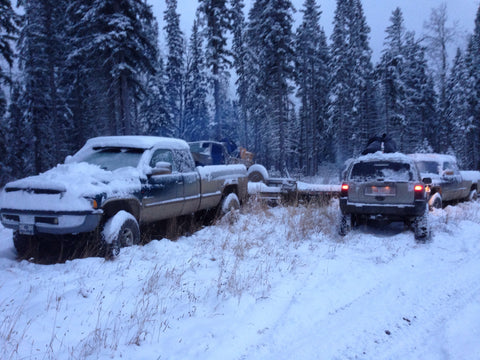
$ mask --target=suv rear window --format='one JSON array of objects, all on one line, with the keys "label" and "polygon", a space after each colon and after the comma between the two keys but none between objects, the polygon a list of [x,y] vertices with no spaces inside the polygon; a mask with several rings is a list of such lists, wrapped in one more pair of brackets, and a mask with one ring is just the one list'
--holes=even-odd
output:
[{"label": "suv rear window", "polygon": [[383,161],[379,162],[361,162],[354,164],[351,173],[351,179],[358,181],[370,181],[374,180],[389,181],[413,181],[413,176],[409,163],[404,163]]}]

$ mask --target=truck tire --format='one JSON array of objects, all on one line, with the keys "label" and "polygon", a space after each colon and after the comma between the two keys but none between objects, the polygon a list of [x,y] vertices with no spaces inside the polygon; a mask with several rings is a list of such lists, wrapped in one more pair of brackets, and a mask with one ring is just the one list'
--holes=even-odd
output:
[{"label": "truck tire", "polygon": [[254,164],[249,168],[247,172],[248,180],[251,182],[265,182],[268,178],[268,172],[264,166],[258,164]]},{"label": "truck tire", "polygon": [[237,195],[234,193],[230,193],[222,200],[221,207],[221,214],[222,216],[232,211],[232,210],[236,210],[240,208],[240,202]]},{"label": "truck tire", "polygon": [[339,228],[339,235],[342,236],[346,236],[350,231],[352,227],[352,218],[351,214],[342,214],[341,216]]},{"label": "truck tire", "polygon": [[17,252],[18,257],[21,259],[29,258],[37,252],[38,246],[37,242],[33,236],[23,235],[19,234],[18,231],[14,231],[13,236],[13,240],[14,246]]},{"label": "truck tire", "polygon": [[441,209],[442,207],[442,197],[440,193],[434,193],[436,194],[432,195],[428,202],[429,208],[431,210],[433,210],[435,208]]},{"label": "truck tire", "polygon": [[478,197],[478,194],[476,189],[472,189],[469,194],[468,199],[468,201],[477,201]]},{"label": "truck tire", "polygon": [[130,214],[124,211],[121,211],[107,221],[104,226],[103,237],[106,242],[106,251],[105,256],[107,259],[111,259],[119,255],[120,251],[120,248],[130,246],[136,245],[140,243],[140,232],[137,220]]},{"label": "truck tire", "polygon": [[416,218],[414,222],[414,232],[416,242],[420,242],[424,243],[425,242],[429,239],[430,235],[430,230],[428,220],[428,210],[426,210],[424,214]]}]

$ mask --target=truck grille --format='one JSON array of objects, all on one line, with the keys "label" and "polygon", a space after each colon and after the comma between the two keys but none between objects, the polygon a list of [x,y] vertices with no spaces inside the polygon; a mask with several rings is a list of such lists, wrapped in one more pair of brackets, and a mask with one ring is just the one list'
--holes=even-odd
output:
[{"label": "truck grille", "polygon": [[5,189],[6,193],[20,191],[25,191],[30,193],[39,194],[55,195],[60,194],[63,192],[59,190],[49,189],[38,189],[40,188],[33,189],[27,188],[29,189],[24,188],[14,187],[10,187]]}]

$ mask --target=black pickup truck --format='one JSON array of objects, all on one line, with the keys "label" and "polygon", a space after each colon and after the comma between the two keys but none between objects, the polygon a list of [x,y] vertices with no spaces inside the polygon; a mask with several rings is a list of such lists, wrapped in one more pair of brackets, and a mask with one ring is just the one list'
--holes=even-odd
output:
[{"label": "black pickup truck", "polygon": [[188,144],[182,140],[147,136],[113,136],[90,139],[75,155],[67,157],[66,162],[44,173],[8,183],[0,194],[0,212],[2,225],[14,230],[14,244],[20,257],[28,257],[30,250],[37,247],[43,242],[62,241],[65,236],[93,234],[94,242],[101,244],[107,256],[118,255],[120,247],[140,243],[140,228],[164,220],[211,209],[225,212],[240,205],[247,195],[247,173],[244,165],[229,165],[196,167]]}]

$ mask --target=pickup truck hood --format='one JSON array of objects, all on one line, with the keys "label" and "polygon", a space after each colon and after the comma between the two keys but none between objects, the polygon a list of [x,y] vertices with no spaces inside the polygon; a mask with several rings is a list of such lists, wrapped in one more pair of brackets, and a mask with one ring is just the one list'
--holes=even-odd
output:
[{"label": "pickup truck hood", "polygon": [[108,197],[126,196],[135,192],[140,191],[141,187],[139,170],[135,168],[124,168],[113,171],[106,171],[95,165],[84,163],[72,163],[60,165],[39,175],[29,177],[8,183],[0,195],[0,208],[6,209],[29,210],[58,211],[75,211],[92,210],[91,202],[87,199],[103,194]]}]

